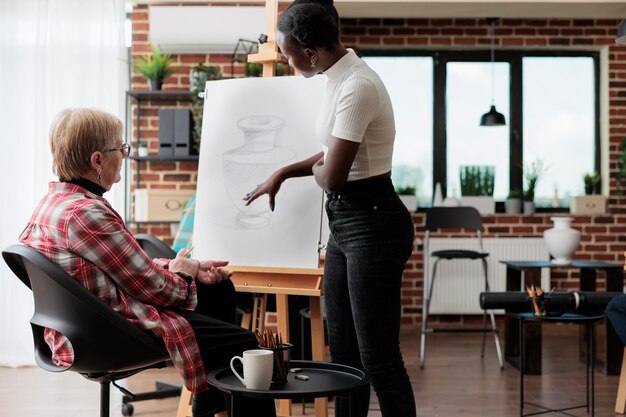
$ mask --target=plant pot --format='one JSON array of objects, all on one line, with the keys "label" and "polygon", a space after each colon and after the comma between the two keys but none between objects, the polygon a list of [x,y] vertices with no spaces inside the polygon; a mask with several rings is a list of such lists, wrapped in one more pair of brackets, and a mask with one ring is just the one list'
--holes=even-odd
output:
[{"label": "plant pot", "polygon": [[150,81],[151,89],[153,90],[157,90],[157,91],[162,89],[163,80],[161,79],[151,79]]},{"label": "plant pot", "polygon": [[149,154],[148,144],[143,142],[142,141],[139,145],[138,150],[138,156],[141,157],[147,157]]},{"label": "plant pot", "polygon": [[557,265],[567,265],[571,262],[571,258],[575,251],[580,241],[580,232],[570,227],[573,218],[569,217],[551,217],[554,227],[544,231],[544,240],[548,251],[553,258],[552,264]]},{"label": "plant pot", "polygon": [[535,212],[535,203],[532,201],[524,201],[523,204],[523,213],[526,214],[534,214]]},{"label": "plant pot", "polygon": [[585,185],[584,187],[586,196],[587,195],[592,195],[594,192],[594,186],[592,185]]},{"label": "plant pot", "polygon": [[518,214],[522,212],[522,200],[519,198],[508,198],[505,202],[505,212],[509,214]]},{"label": "plant pot", "polygon": [[399,195],[399,197],[404,204],[410,212],[412,212],[416,211],[417,207],[417,197],[414,195],[410,195],[406,194],[404,195]]},{"label": "plant pot", "polygon": [[475,208],[482,214],[495,214],[495,201],[493,197],[489,196],[461,196],[461,206],[470,206]]}]

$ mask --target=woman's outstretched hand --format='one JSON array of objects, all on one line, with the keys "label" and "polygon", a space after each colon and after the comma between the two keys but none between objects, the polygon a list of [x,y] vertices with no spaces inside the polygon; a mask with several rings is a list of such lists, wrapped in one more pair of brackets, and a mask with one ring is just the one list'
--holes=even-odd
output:
[{"label": "woman's outstretched hand", "polygon": [[282,182],[275,173],[264,182],[257,185],[255,189],[246,194],[243,198],[246,206],[250,205],[252,202],[262,195],[267,194],[269,198],[269,204],[270,210],[274,211],[275,205],[275,197],[280,189]]}]

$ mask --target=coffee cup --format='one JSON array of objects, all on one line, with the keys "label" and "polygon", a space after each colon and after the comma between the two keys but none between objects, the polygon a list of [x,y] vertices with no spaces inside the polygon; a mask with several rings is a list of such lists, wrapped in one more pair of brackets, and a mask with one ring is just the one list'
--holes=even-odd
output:
[{"label": "coffee cup", "polygon": [[[234,356],[230,362],[230,366],[234,374],[242,383],[247,389],[262,390],[268,390],[272,381],[273,365],[273,352],[268,350],[255,349],[253,350],[247,350],[243,352],[243,357],[239,356]],[[235,368],[234,363],[238,359],[243,365],[243,376],[240,375]]]}]

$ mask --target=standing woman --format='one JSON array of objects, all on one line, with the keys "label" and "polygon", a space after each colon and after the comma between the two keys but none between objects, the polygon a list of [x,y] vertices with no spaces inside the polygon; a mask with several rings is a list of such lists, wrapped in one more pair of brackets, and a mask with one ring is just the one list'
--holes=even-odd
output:
[{"label": "standing woman", "polygon": [[[403,361],[399,344],[401,279],[405,264],[412,251],[414,229],[411,216],[396,194],[390,177],[395,129],[393,110],[389,96],[380,78],[351,50],[344,48],[339,39],[339,16],[331,0],[295,0],[281,15],[278,22],[277,43],[290,65],[307,78],[322,72],[327,78],[323,101],[318,115],[317,128],[323,151],[303,161],[281,168],[245,197],[247,204],[268,193],[270,208],[274,209],[275,197],[283,181],[289,178],[313,175],[318,185],[326,191],[330,234],[325,256],[324,289],[332,362],[363,368],[371,374],[383,417],[411,417],[416,415],[414,395]],[[354,396],[353,415],[363,417],[368,414],[369,390],[367,385]],[[337,398],[336,416],[348,416],[347,403]]]}]

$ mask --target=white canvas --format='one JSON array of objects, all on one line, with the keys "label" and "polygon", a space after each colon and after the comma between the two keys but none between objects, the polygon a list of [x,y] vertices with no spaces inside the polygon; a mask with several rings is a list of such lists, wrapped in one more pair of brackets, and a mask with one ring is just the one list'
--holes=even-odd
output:
[{"label": "white canvas", "polygon": [[199,259],[229,260],[232,265],[290,267],[317,267],[322,213],[322,192],[312,177],[294,178],[284,182],[277,196],[274,211],[270,211],[267,196],[263,196],[249,206],[244,206],[243,197],[280,167],[305,159],[321,151],[321,146],[315,134],[315,122],[323,88],[324,77],[319,76],[311,79],[296,76],[290,77],[232,79],[207,82],[204,108],[193,241],[195,257]]}]

